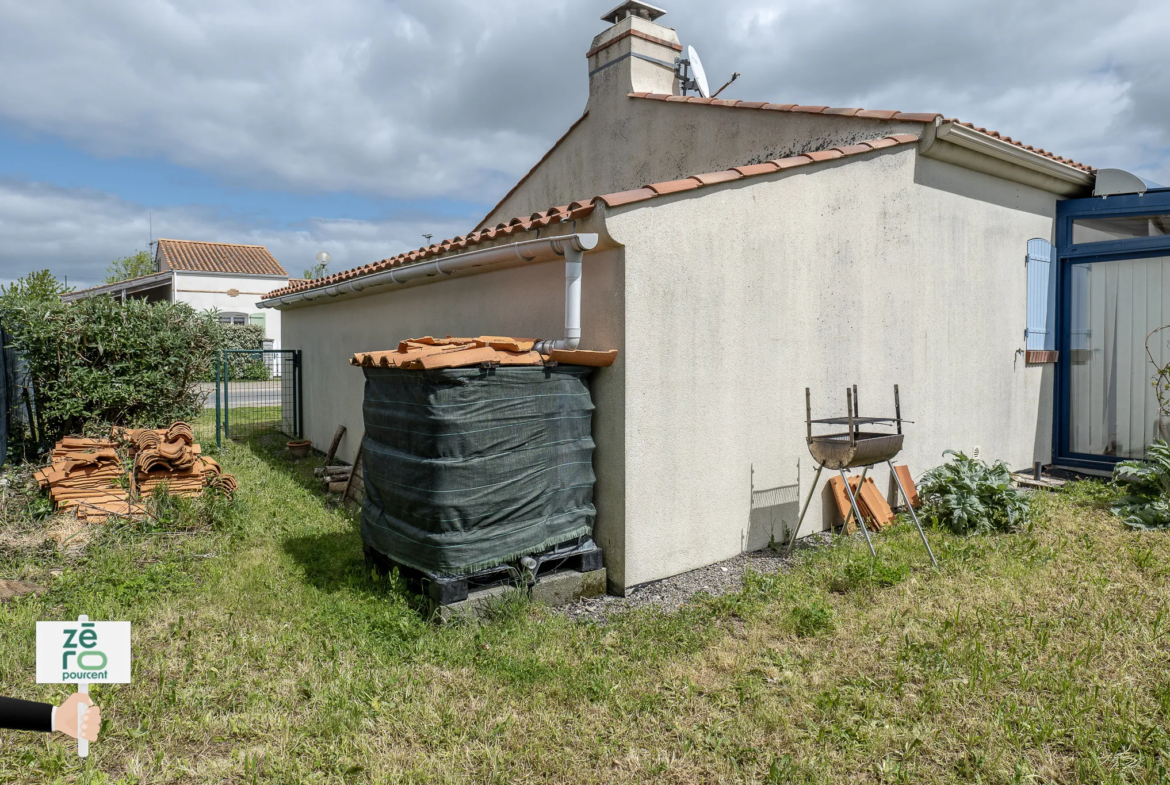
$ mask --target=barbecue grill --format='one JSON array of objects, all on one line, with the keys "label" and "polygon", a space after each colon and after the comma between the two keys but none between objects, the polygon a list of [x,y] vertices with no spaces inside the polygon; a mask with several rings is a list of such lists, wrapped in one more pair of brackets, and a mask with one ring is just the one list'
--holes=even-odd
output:
[{"label": "barbecue grill", "polygon": [[[862,417],[859,413],[857,385],[846,389],[846,416],[812,419],[810,390],[806,387],[806,440],[810,453],[817,464],[817,471],[797,524],[790,534],[787,550],[791,550],[801,524],[810,504],[822,471],[826,468],[839,471],[855,518],[860,524],[872,556],[876,557],[871,538],[846,475],[846,469],[862,468],[861,483],[870,467],[881,462],[887,463],[905,504],[911,515],[933,564],[937,567],[937,562],[901,481],[893,467],[892,460],[902,449],[903,439],[899,386],[894,384],[894,417]],[[813,434],[813,425],[839,428],[846,425],[847,430],[818,435]],[[876,426],[896,427],[895,433],[861,429]]]}]

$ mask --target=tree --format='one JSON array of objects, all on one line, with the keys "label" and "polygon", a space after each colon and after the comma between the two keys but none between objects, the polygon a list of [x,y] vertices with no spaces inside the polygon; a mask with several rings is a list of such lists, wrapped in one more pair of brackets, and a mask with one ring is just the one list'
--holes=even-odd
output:
[{"label": "tree", "polygon": [[31,381],[41,441],[48,443],[64,434],[77,433],[101,423],[155,427],[199,415],[203,407],[198,383],[209,376],[222,339],[215,312],[197,313],[187,304],[98,296],[66,304],[59,298],[62,288],[46,271],[19,280],[0,294],[0,316]]},{"label": "tree", "polygon": [[328,262],[316,263],[312,268],[311,268],[304,271],[304,278],[314,280],[324,278],[326,275],[328,267]]},{"label": "tree", "polygon": [[157,270],[153,257],[147,251],[138,251],[132,255],[116,259],[107,267],[106,276],[103,280],[103,284],[111,284],[130,279],[154,274]]}]

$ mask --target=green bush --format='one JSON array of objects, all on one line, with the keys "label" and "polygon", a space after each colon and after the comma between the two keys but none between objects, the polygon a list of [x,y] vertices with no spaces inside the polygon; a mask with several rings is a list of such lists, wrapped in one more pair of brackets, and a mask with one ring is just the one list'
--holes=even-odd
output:
[{"label": "green bush", "polygon": [[1122,461],[1115,466],[1113,478],[1115,485],[1126,494],[1112,505],[1113,512],[1121,517],[1126,525],[1135,529],[1162,529],[1170,527],[1170,448],[1164,440],[1159,440],[1148,449],[1146,461]]},{"label": "green bush", "polygon": [[[262,350],[265,336],[264,327],[252,324],[242,325],[219,324],[221,336],[220,343],[221,348],[227,350]],[[227,379],[238,381],[267,381],[271,375],[260,354],[226,354],[227,360],[224,371]],[[214,380],[216,371],[213,367],[208,380]]]},{"label": "green bush", "polygon": [[1009,468],[1001,460],[991,465],[957,451],[949,450],[943,454],[953,456],[953,460],[928,471],[919,482],[919,492],[930,514],[946,525],[956,534],[985,533],[1008,530],[1023,522],[1029,514],[1029,500],[1026,494],[1013,487]]},{"label": "green bush", "polygon": [[151,303],[136,298],[124,301],[103,295],[65,304],[58,295],[64,290],[46,270],[23,278],[7,289],[0,289],[0,312],[17,352],[24,358],[32,383],[40,441],[44,444],[63,435],[83,431],[87,426],[110,423],[155,427],[177,419],[191,419],[202,410],[196,383],[207,377],[221,339],[214,313],[199,314],[186,304],[165,302]]}]

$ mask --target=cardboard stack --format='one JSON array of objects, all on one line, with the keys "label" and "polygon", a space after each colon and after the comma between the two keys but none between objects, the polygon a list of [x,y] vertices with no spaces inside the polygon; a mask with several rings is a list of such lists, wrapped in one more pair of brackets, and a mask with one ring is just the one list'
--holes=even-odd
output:
[{"label": "cardboard stack", "polygon": [[[58,509],[75,509],[78,519],[90,523],[101,523],[111,517],[134,518],[147,516],[147,511],[139,500],[165,483],[170,495],[197,496],[208,486],[230,495],[237,489],[237,482],[212,459],[201,456],[200,446],[193,442],[192,428],[187,423],[177,422],[166,429],[131,429],[115,428],[110,439],[67,437],[58,442],[51,453],[51,464],[34,474],[41,487],[48,490],[51,499]],[[118,452],[125,447],[125,461]]]}]

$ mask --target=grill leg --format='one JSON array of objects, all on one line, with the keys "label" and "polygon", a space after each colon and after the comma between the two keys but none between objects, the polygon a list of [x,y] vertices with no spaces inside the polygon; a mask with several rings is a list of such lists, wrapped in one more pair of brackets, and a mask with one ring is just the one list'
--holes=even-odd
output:
[{"label": "grill leg", "polygon": [[873,558],[876,558],[876,553],[873,547],[872,542],[867,527],[861,514],[852,490],[848,482],[848,479],[843,469],[839,471],[845,486],[845,490],[849,498],[853,512],[862,529]]},{"label": "grill leg", "polygon": [[785,550],[785,555],[790,554],[793,547],[800,527],[811,503],[811,499],[815,491],[824,466],[819,464],[811,487],[795,528],[791,531]]},{"label": "grill leg", "polygon": [[937,568],[938,564],[928,542],[915,511],[911,504],[891,461],[887,461],[891,474],[894,478],[905,505],[910,512],[913,520],[919,532],[934,567]]}]

